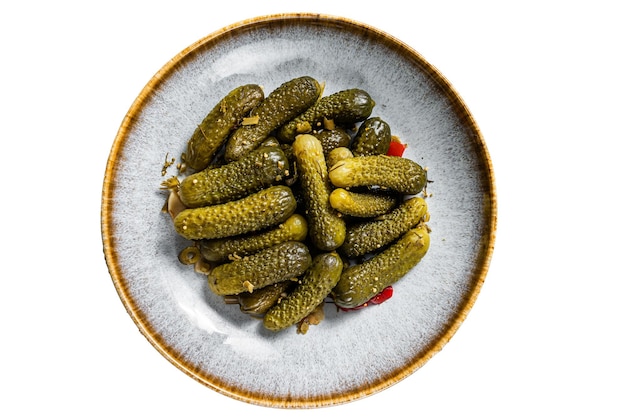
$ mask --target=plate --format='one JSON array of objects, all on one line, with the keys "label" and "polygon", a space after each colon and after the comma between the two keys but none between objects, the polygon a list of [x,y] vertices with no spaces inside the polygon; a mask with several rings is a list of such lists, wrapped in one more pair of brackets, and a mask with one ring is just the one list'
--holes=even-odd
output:
[{"label": "plate", "polygon": [[[308,408],[341,404],[376,393],[406,378],[420,368],[449,341],[472,307],[484,281],[494,246],[496,223],[496,199],[493,170],[484,139],[465,103],[442,74],[410,47],[385,32],[347,18],[314,14],[279,14],[245,20],[211,34],[183,50],[153,76],[131,106],[113,143],[104,178],[101,213],[103,248],[108,269],[125,309],[149,342],[173,365],[209,388],[240,401],[279,408]],[[365,89],[377,103],[372,114],[389,122],[393,133],[409,145],[405,155],[428,168],[431,247],[423,261],[394,286],[394,296],[383,304],[347,313],[326,305],[326,319],[303,335],[291,328],[275,334],[264,330],[259,320],[252,319],[210,292],[205,278],[177,260],[178,253],[188,244],[173,231],[171,219],[162,210],[166,196],[160,188],[164,161],[180,155],[185,149],[187,139],[209,110],[234,87],[249,83],[261,84],[267,93],[285,81],[307,74],[325,83],[325,94],[349,88]],[[173,165],[167,175],[177,174]]]}]

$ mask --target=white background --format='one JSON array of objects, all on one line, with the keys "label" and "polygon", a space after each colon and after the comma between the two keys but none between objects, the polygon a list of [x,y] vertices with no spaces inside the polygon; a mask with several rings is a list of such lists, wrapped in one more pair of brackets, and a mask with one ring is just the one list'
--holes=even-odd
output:
[{"label": "white background", "polygon": [[[425,416],[490,415],[504,416],[555,415],[624,416],[626,387],[624,255],[626,231],[623,210],[626,71],[624,13],[615,1],[526,1],[522,2],[448,1],[386,1],[352,3],[336,1],[258,1],[219,2],[181,1],[5,2],[0,7],[0,85],[2,156],[0,323],[0,416],[57,415],[247,415],[372,416],[388,412]],[[229,24],[258,15],[299,11],[345,16],[382,29],[413,47],[449,79],[468,105],[484,135],[494,165],[498,197],[498,225],[496,247],[485,285],[472,311],[450,343],[425,366],[399,384],[367,398],[338,407],[301,411],[276,410],[247,404],[223,396],[189,378],[163,358],[137,330],[116,293],[104,262],[100,229],[100,200],[105,166],[114,137],[130,105],[149,79],[170,59],[193,42]]]}]

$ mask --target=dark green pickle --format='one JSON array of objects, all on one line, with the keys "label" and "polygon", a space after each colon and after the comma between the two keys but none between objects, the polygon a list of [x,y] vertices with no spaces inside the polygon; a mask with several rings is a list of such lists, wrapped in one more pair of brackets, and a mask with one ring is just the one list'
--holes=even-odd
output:
[{"label": "dark green pickle", "polygon": [[250,292],[280,282],[294,279],[303,274],[311,265],[312,259],[307,246],[303,243],[290,241],[268,248],[249,256],[212,268],[208,276],[208,282],[212,291],[219,295],[233,295],[245,292]]},{"label": "dark green pickle", "polygon": [[184,205],[191,208],[223,203],[239,199],[269,186],[280,182],[289,175],[289,162],[280,147],[273,146],[259,147],[239,160],[229,163],[217,168],[207,169],[190,175],[181,181],[179,189],[179,196]]},{"label": "dark green pickle", "polygon": [[360,89],[355,88],[341,91],[321,98],[312,106],[304,112],[287,123],[278,130],[277,135],[279,140],[290,143],[294,141],[297,135],[305,133],[309,133],[322,126],[324,119],[333,121],[335,125],[344,126],[349,126],[367,119],[371,114],[375,105],[374,101],[368,93]]},{"label": "dark green pickle", "polygon": [[374,117],[366,120],[360,125],[351,146],[352,151],[354,156],[359,156],[385,154],[388,152],[391,141],[391,130],[388,123],[378,117]]},{"label": "dark green pickle", "polygon": [[239,127],[226,142],[225,157],[226,161],[233,161],[239,159],[257,147],[276,129],[313,105],[318,99],[322,91],[320,84],[313,77],[303,76],[284,83],[269,94],[251,113],[251,117],[258,118],[258,123]]},{"label": "dark green pickle", "polygon": [[386,246],[398,238],[407,231],[412,228],[425,219],[428,212],[427,203],[422,197],[414,197],[404,201],[396,208],[390,212],[373,219],[353,224],[347,228],[345,241],[340,248],[341,253],[349,257],[359,257],[371,252],[376,251]]},{"label": "dark green pickle", "polygon": [[344,129],[339,127],[335,127],[334,129],[330,130],[325,129],[320,131],[313,132],[312,134],[321,142],[323,150],[325,157],[328,157],[328,154],[334,149],[341,147],[349,147],[352,139],[348,132]]},{"label": "dark green pickle", "polygon": [[197,171],[207,168],[219,149],[226,141],[231,132],[236,129],[247,114],[262,102],[264,95],[262,88],[255,84],[249,84],[238,87],[230,92],[211,110],[197,127],[188,141],[185,159],[187,166]]},{"label": "dark green pickle", "polygon": [[343,263],[339,255],[335,251],[318,255],[314,258],[312,264],[293,291],[274,306],[266,313],[263,321],[265,328],[274,331],[279,331],[299,322],[314,310],[329,294],[340,278],[343,268]]},{"label": "dark green pickle", "polygon": [[385,288],[395,283],[407,274],[414,266],[418,264],[428,251],[430,244],[429,228],[426,224],[422,223],[404,234],[399,240],[384,251],[361,263],[348,267],[343,271],[337,284],[332,291],[334,302],[342,308],[352,308],[362,305]]}]

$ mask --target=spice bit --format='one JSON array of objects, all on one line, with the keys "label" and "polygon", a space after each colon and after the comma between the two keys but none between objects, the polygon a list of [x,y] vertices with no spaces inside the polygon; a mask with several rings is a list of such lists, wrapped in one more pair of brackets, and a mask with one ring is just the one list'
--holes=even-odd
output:
[{"label": "spice bit", "polygon": [[169,153],[166,153],[165,160],[161,171],[161,175],[164,176],[167,174],[167,169],[175,163],[175,158],[173,158],[170,160],[168,160],[169,156]]},{"label": "spice bit", "polygon": [[258,115],[256,116],[244,117],[241,124],[243,126],[255,125],[259,123],[259,117]]},{"label": "spice bit", "polygon": [[245,288],[248,292],[252,293],[254,289],[254,285],[247,280],[243,282],[244,289]]}]

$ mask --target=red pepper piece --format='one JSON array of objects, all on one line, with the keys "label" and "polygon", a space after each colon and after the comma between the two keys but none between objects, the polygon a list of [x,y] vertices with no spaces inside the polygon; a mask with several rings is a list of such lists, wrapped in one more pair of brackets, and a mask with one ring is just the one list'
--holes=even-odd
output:
[{"label": "red pepper piece", "polygon": [[380,304],[392,297],[393,293],[393,289],[391,285],[385,288],[371,299],[367,302],[374,304]]},{"label": "red pepper piece", "polygon": [[390,144],[387,154],[389,156],[397,156],[401,157],[406,149],[407,145],[396,141],[392,141]]},{"label": "red pepper piece", "polygon": [[393,294],[393,290],[392,286],[388,286],[376,295],[366,302],[358,306],[352,308],[348,308],[340,307],[339,308],[344,311],[350,311],[359,310],[373,304],[373,305],[377,305],[382,303],[391,298]]}]

